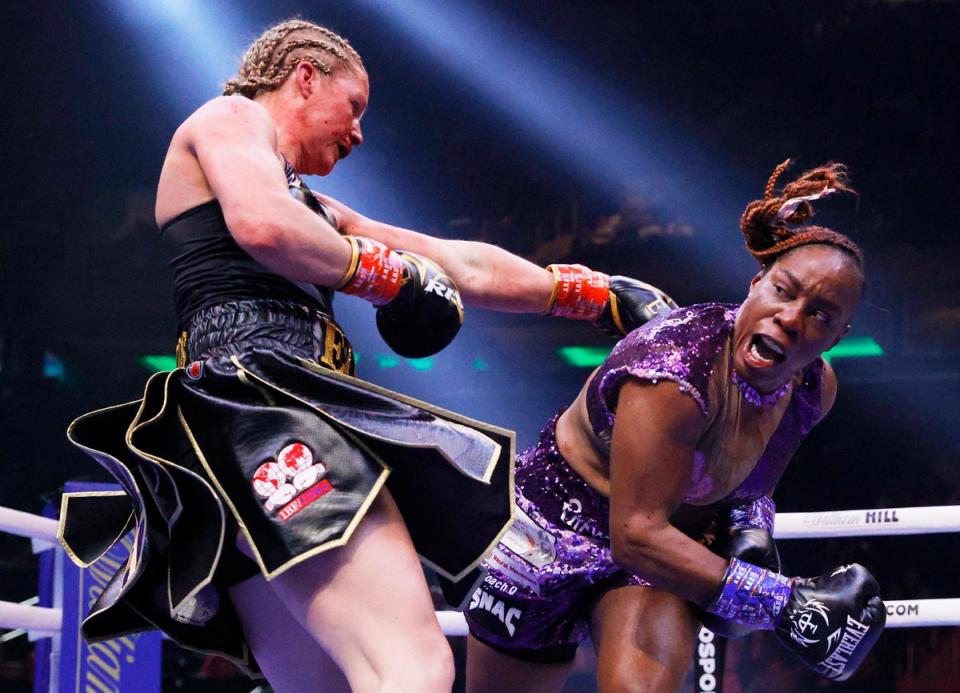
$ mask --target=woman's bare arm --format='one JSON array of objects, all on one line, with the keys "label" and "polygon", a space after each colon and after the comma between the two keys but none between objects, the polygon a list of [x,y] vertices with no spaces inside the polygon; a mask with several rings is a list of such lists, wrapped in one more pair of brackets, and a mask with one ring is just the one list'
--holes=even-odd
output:
[{"label": "woman's bare arm", "polygon": [[351,248],[337,231],[307,207],[290,196],[282,167],[278,159],[275,128],[266,110],[251,100],[241,97],[223,97],[210,102],[196,112],[183,126],[186,145],[195,155],[210,189],[222,208],[226,225],[239,246],[270,270],[290,279],[328,286],[337,284],[350,262]]},{"label": "woman's bare arm", "polygon": [[620,565],[648,579],[656,586],[697,604],[706,605],[717,595],[728,562],[687,536],[670,524],[669,518],[682,503],[690,483],[693,458],[697,442],[707,423],[694,399],[680,391],[677,384],[666,380],[656,384],[630,380],[622,386],[618,399],[611,451],[610,469],[611,539],[613,559]]},{"label": "woman's bare arm", "polygon": [[336,211],[340,231],[354,235],[370,237],[394,249],[410,251],[432,259],[442,267],[457,284],[466,305],[508,312],[542,312],[547,308],[553,289],[553,277],[552,273],[524,259],[496,246],[480,242],[440,239],[422,233],[372,220],[360,214],[333,198],[318,194],[318,198]]}]

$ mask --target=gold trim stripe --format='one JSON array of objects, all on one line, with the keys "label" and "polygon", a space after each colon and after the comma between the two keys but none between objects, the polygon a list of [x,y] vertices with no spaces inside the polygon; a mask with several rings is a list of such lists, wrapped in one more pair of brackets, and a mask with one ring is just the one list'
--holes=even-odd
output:
[{"label": "gold trim stripe", "polygon": [[[214,491],[202,476],[169,460],[151,454],[136,447],[131,440],[136,430],[160,419],[165,414],[170,403],[169,389],[172,378],[176,375],[183,373],[181,369],[167,372],[163,387],[163,399],[160,410],[151,418],[141,423],[142,407],[128,429],[126,442],[129,449],[142,457],[159,465],[160,469],[169,475],[164,467],[168,466],[176,468],[201,482],[207,489],[215,502],[221,518],[217,551],[206,576],[179,602],[174,606],[172,599],[170,574],[174,567],[168,562],[167,598],[171,617],[201,590],[211,583],[222,554],[225,535],[225,512]],[[179,517],[181,505],[178,492],[177,502],[178,506],[177,518]],[[171,477],[171,484],[176,490],[176,483]],[[168,527],[168,534],[172,529],[172,523]],[[169,539],[172,543],[172,533]]]},{"label": "gold trim stripe", "polygon": [[343,238],[348,241],[351,247],[351,259],[344,273],[341,278],[332,288],[338,291],[348,285],[355,275],[359,265],[361,252],[357,239],[346,234]]},{"label": "gold trim stripe", "polygon": [[555,265],[551,264],[545,268],[553,274],[553,287],[546,307],[542,314],[550,316],[554,310],[560,287],[560,274]]}]

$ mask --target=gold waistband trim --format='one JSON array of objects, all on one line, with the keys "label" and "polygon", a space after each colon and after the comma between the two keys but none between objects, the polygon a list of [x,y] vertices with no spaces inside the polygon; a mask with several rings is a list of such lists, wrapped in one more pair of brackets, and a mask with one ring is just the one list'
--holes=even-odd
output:
[{"label": "gold waistband trim", "polygon": [[[311,317],[323,323],[323,348],[318,360],[321,365],[344,375],[353,376],[355,371],[355,360],[351,344],[338,325],[318,312]],[[186,367],[188,360],[187,349],[188,331],[184,330],[180,334],[175,349],[177,367]]]}]

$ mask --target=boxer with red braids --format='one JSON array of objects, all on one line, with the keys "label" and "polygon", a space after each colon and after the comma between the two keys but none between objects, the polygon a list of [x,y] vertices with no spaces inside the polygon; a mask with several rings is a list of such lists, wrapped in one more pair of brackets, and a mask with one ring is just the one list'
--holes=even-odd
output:
[{"label": "boxer with red braids", "polygon": [[830,410],[836,394],[836,377],[821,356],[844,336],[865,288],[862,253],[849,238],[828,228],[805,225],[818,198],[849,189],[844,166],[830,164],[808,171],[776,193],[776,182],[790,162],[783,162],[770,178],[763,198],[747,206],[740,223],[749,251],[762,264],[742,304],[701,304],[665,312],[625,337],[592,375],[573,404],[547,424],[537,445],[518,456],[515,476],[519,520],[482,565],[483,573],[465,608],[472,635],[468,647],[468,691],[559,691],[578,645],[589,635],[598,653],[598,690],[677,691],[690,665],[699,617],[722,636],[758,629],[770,630],[807,665],[835,681],[851,677],[878,637],[886,619],[876,581],[863,566],[849,565],[812,579],[783,576],[772,534],[775,508],[770,495],[801,440]]},{"label": "boxer with red braids", "polygon": [[82,627],[89,640],[158,627],[184,646],[221,654],[254,672],[259,666],[277,691],[352,690],[449,691],[453,678],[453,658],[436,620],[418,553],[447,577],[456,578],[474,567],[511,518],[512,434],[354,379],[351,345],[333,318],[334,290],[361,297],[377,307],[377,326],[392,349],[405,356],[431,355],[453,340],[463,319],[463,305],[591,320],[603,329],[624,332],[672,304],[660,291],[638,282],[569,265],[549,272],[490,244],[442,240],[374,221],[304,185],[300,174],[326,175],[364,141],[360,122],[367,105],[370,84],[360,55],[342,36],[308,21],[290,20],[271,27],[251,45],[223,95],[201,106],[174,133],[159,179],[155,217],[169,252],[180,333],[180,369],[151,377],[142,400],[90,413],[70,425],[69,437],[114,475],[125,493],[64,498],[62,539],[73,557],[87,565],[132,528],[137,545]]}]

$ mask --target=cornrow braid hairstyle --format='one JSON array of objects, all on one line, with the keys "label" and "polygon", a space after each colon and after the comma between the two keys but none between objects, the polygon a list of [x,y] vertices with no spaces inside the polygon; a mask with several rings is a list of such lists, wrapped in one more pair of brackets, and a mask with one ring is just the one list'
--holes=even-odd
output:
[{"label": "cornrow braid hairstyle", "polygon": [[364,68],[361,57],[345,38],[326,28],[301,19],[291,19],[272,26],[253,42],[244,54],[236,76],[225,83],[223,95],[239,94],[254,99],[259,93],[272,91],[280,87],[299,62],[305,59],[326,75],[340,67],[353,66],[363,72]]},{"label": "cornrow braid hairstyle", "polygon": [[809,225],[792,228],[787,224],[802,224],[815,214],[810,199],[796,199],[823,194],[826,189],[855,193],[848,183],[847,168],[841,163],[828,163],[805,172],[794,181],[784,186],[780,194],[776,194],[776,184],[779,178],[792,162],[788,159],[776,167],[766,185],[763,198],[748,204],[741,218],[740,227],[744,235],[747,249],[761,264],[766,265],[788,251],[803,245],[819,243],[834,246],[851,254],[862,268],[863,260],[862,253],[858,246],[846,235],[825,227]]}]

